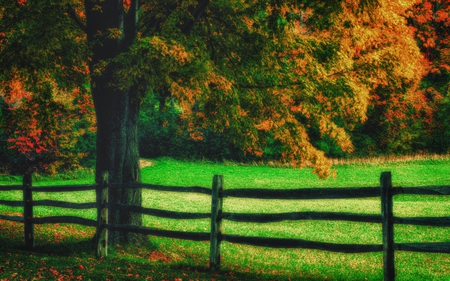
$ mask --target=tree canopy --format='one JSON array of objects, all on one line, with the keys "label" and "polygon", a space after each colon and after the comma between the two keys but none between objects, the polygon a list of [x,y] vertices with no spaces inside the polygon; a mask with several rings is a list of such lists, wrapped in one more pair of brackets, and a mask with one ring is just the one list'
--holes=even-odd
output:
[{"label": "tree canopy", "polygon": [[[108,76],[112,78],[106,83],[122,90],[136,93],[136,100],[149,93],[175,98],[183,110],[182,118],[188,120],[192,138],[202,139],[201,128],[208,128],[222,133],[232,142],[249,154],[261,155],[268,139],[281,143],[283,159],[298,166],[313,166],[320,177],[329,176],[330,165],[323,152],[312,144],[311,134],[332,139],[341,150],[351,152],[353,148],[350,134],[355,125],[366,120],[368,106],[394,99],[392,107],[383,109],[385,115],[399,114],[399,101],[414,92],[424,72],[418,48],[406,19],[416,1],[334,1],[330,2],[290,1],[274,2],[246,1],[118,1],[109,4],[93,1],[11,1],[2,8],[2,41],[3,65],[2,81],[12,81],[18,77],[28,90],[37,93],[42,80],[52,80],[55,87],[62,90],[85,92],[88,81],[96,87],[95,79]],[[429,5],[424,4],[418,19],[422,24],[430,15],[425,11]],[[438,12],[436,23],[442,25],[445,13]],[[433,32],[420,31],[420,38]],[[5,82],[5,93],[9,92]]]}]

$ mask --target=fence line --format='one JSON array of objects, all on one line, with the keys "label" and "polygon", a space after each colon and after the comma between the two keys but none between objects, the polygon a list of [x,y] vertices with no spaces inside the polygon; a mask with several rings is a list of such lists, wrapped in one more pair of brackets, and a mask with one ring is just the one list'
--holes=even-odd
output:
[{"label": "fence line", "polygon": [[[34,224],[57,223],[73,223],[97,228],[96,236],[97,256],[106,256],[108,252],[108,231],[122,231],[196,241],[210,241],[210,270],[220,270],[221,248],[222,241],[241,244],[277,248],[305,248],[347,253],[376,252],[383,252],[383,260],[384,280],[395,280],[394,251],[406,251],[440,253],[450,253],[450,242],[422,243],[394,243],[394,224],[403,224],[450,227],[450,217],[422,217],[402,218],[393,216],[393,196],[401,194],[430,195],[450,195],[450,186],[392,187],[391,172],[382,172],[379,187],[335,188],[311,188],[278,190],[253,188],[223,189],[224,176],[214,175],[212,189],[198,186],[189,187],[166,186],[146,184],[108,184],[108,175],[104,172],[102,182],[95,185],[32,187],[31,175],[24,175],[23,185],[7,186],[0,186],[0,191],[23,190],[23,201],[0,200],[0,205],[16,207],[24,206],[24,217],[0,215],[0,219],[15,221],[24,223],[24,234],[26,249],[34,248]],[[223,220],[260,223],[277,222],[285,220],[339,220],[382,224],[382,244],[341,244],[311,241],[299,239],[254,237],[225,234],[220,233]],[[381,197],[381,215],[358,214],[341,212],[296,212],[265,214],[223,212],[223,199],[227,197],[262,199],[301,200],[308,199],[333,199]],[[108,188],[116,186],[175,192],[190,192],[211,195],[211,213],[191,213],[162,210],[122,204],[108,204]],[[125,208],[130,211],[152,216],[175,219],[211,219],[211,232],[190,232],[167,230],[138,226],[127,226],[110,224],[108,220],[108,208]],[[33,206],[45,206],[78,209],[97,208],[97,220],[71,216],[61,216],[33,218]],[[84,203],[76,203],[53,200],[33,200],[33,192],[70,192],[96,190],[96,202]]]}]

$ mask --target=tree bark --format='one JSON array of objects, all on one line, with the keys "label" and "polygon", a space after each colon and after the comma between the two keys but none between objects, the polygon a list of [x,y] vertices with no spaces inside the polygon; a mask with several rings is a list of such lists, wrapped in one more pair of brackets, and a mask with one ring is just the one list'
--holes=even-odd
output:
[{"label": "tree bark", "polygon": [[[97,120],[97,142],[96,181],[101,180],[101,175],[105,170],[110,174],[109,183],[114,184],[141,182],[138,145],[137,126],[140,100],[136,88],[120,89],[114,76],[115,64],[112,60],[122,52],[126,51],[136,35],[136,15],[127,14],[127,20],[132,22],[126,23],[122,0],[108,1],[97,1],[85,0],[87,24],[86,29],[89,44],[92,46],[92,51],[90,64],[91,82],[91,88]],[[109,203],[114,204],[118,203],[138,206],[142,205],[142,190],[119,187],[109,188]],[[142,225],[142,214],[133,213],[124,209],[115,209],[109,208],[109,220],[110,224]],[[132,233],[110,232],[108,241],[110,245],[129,243],[140,243],[144,238],[140,235]],[[138,13],[130,9],[128,13]],[[136,1],[131,1],[136,5]]]},{"label": "tree bark", "polygon": [[[131,0],[130,5],[125,12],[123,0],[84,0],[86,16],[86,28],[87,40],[92,51],[89,65],[91,76],[91,92],[93,97],[97,121],[97,144],[96,181],[100,181],[102,173],[107,171],[109,175],[109,183],[114,184],[141,182],[138,145],[137,126],[139,114],[140,96],[137,85],[127,89],[119,88],[115,76],[115,71],[118,66],[114,61],[122,52],[126,52],[136,38],[138,27],[138,13],[139,5],[138,0]],[[142,206],[142,189],[109,188],[108,200],[110,204],[118,203],[137,206]],[[110,224],[142,225],[142,214],[133,213],[124,209],[110,209],[108,215]],[[209,4],[209,0],[198,0],[197,5],[189,8],[192,18],[184,20],[180,27],[186,35],[190,32]],[[141,235],[130,233],[110,232],[108,242],[111,246],[118,243],[140,243],[144,239]],[[158,29],[159,18],[150,19],[149,26],[154,26]]]}]

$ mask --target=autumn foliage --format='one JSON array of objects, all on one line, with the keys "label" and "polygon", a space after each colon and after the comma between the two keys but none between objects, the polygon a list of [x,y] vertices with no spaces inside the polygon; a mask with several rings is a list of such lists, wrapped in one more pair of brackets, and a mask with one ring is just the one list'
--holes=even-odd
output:
[{"label": "autumn foliage", "polygon": [[21,80],[20,76],[16,73],[11,80],[2,82],[3,116],[3,127],[7,136],[8,149],[12,152],[9,158],[10,162],[8,166],[12,171],[29,172],[41,172],[46,171],[52,173],[62,170],[68,170],[80,168],[80,161],[87,156],[88,151],[80,151],[77,147],[82,138],[89,134],[95,133],[95,121],[92,102],[86,90],[76,88],[68,93],[58,88],[57,84],[50,78],[46,78],[37,85],[34,93],[26,90],[26,86]]},{"label": "autumn foliage", "polygon": [[[201,155],[202,146],[227,151],[223,157],[241,161],[275,160],[299,167],[312,167],[321,178],[331,175],[329,157],[339,157],[426,152],[448,152],[450,143],[437,136],[450,130],[449,105],[450,57],[450,5],[448,0],[364,1],[142,1],[124,0],[118,9],[127,23],[136,15],[136,29],[107,28],[103,31],[87,31],[89,16],[106,7],[103,2],[86,6],[82,1],[72,0],[65,4],[43,1],[39,4],[23,1],[6,5],[2,9],[1,50],[15,59],[2,59],[5,70],[1,72],[3,108],[2,121],[5,142],[2,151],[10,160],[26,164],[32,170],[56,170],[77,166],[87,154],[88,140],[92,141],[95,133],[93,106],[89,97],[101,82],[105,82],[98,92],[122,92],[130,95],[133,102],[144,104],[145,114],[141,114],[141,121],[153,124],[140,124],[143,156],[178,155]],[[102,48],[104,42],[124,45],[107,56],[105,52],[92,56],[91,51]],[[54,32],[39,33],[46,26],[55,26]],[[145,107],[148,100],[152,100],[152,107]]]}]

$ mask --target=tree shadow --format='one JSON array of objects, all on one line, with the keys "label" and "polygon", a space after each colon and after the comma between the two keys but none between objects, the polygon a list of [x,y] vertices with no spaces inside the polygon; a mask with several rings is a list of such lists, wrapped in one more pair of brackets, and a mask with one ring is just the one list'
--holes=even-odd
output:
[{"label": "tree shadow", "polygon": [[[256,280],[264,281],[269,280],[296,280],[300,281],[317,280],[339,280],[324,276],[317,272],[313,276],[305,274],[288,272],[284,275],[282,271],[274,272],[268,272],[261,269],[243,268],[230,268],[222,264],[222,269],[212,273],[208,266],[208,257],[202,255],[201,260],[191,261],[185,257],[177,259],[171,258],[171,254],[164,251],[164,247],[149,242],[141,246],[122,246],[110,247],[108,258],[96,258],[96,246],[93,239],[89,237],[78,238],[72,237],[56,242],[48,240],[42,237],[36,237],[36,244],[33,250],[29,251],[25,248],[23,234],[10,237],[0,231],[0,252],[9,254],[9,259],[25,262],[31,266],[27,269],[37,271],[42,260],[46,261],[46,266],[57,268],[63,262],[65,266],[71,265],[76,267],[80,263],[91,263],[92,271],[78,271],[84,273],[84,278],[95,280],[108,278],[114,280],[143,280],[147,279],[156,280]],[[36,268],[32,268],[33,264],[36,264]]]}]

